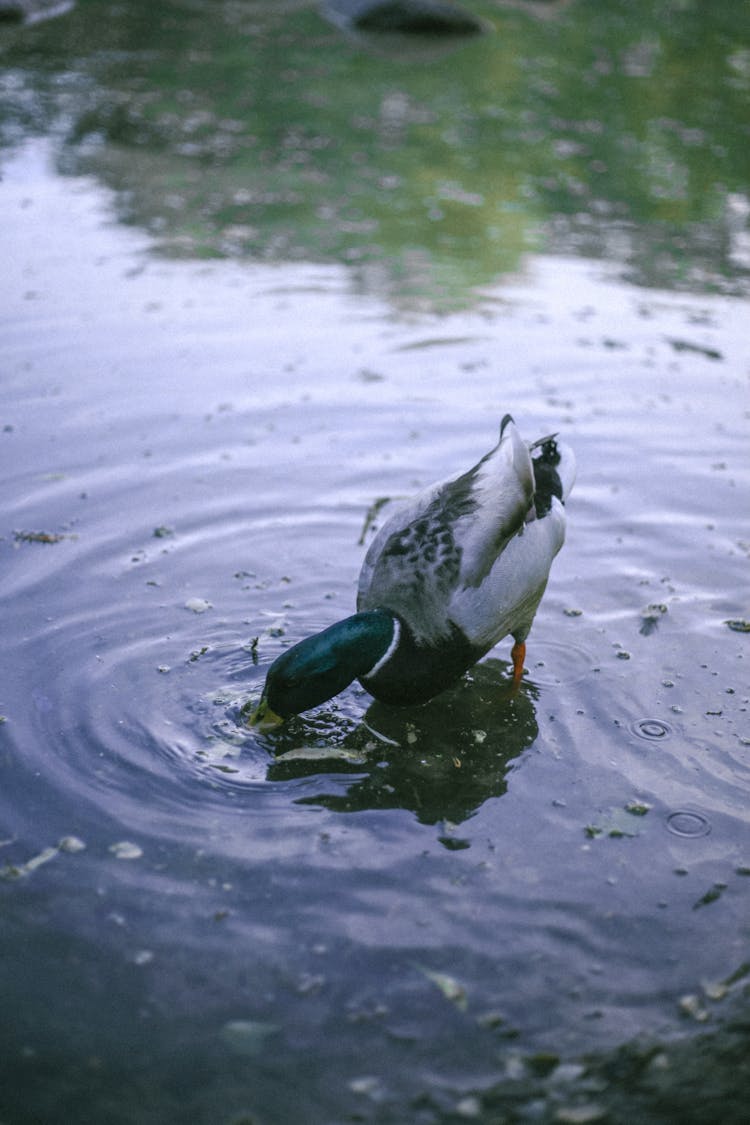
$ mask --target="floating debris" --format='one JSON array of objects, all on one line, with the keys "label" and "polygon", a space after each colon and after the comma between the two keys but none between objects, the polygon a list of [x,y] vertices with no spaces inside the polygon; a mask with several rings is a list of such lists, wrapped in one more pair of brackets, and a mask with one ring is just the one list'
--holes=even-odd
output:
[{"label": "floating debris", "polygon": [[693,343],[685,340],[671,338],[669,342],[674,350],[679,353],[687,352],[701,355],[712,360],[719,360],[723,359],[723,354],[718,349]]},{"label": "floating debris", "polygon": [[725,883],[715,883],[703,896],[694,903],[693,908],[694,910],[710,904],[716,901],[720,898],[727,886]]},{"label": "floating debris", "polygon": [[706,1022],[710,1017],[710,1013],[703,1005],[699,997],[694,994],[688,994],[680,998],[679,1003],[679,1008],[683,1014],[699,1022]]},{"label": "floating debris", "polygon": [[75,538],[75,536],[68,534],[47,532],[43,531],[21,530],[16,530],[13,532],[14,540],[18,543],[32,543],[55,544],[67,539]]},{"label": "floating debris", "polygon": [[370,1098],[373,1102],[378,1103],[384,1101],[387,1096],[386,1088],[381,1079],[373,1075],[365,1075],[349,1080],[348,1087],[352,1093]]},{"label": "floating debris", "polygon": [[492,1030],[503,1027],[506,1021],[503,1014],[495,1010],[489,1010],[476,1017],[477,1026],[483,1029]]},{"label": "floating debris", "polygon": [[622,808],[613,808],[609,810],[599,823],[585,826],[584,831],[589,840],[605,836],[615,839],[626,837],[631,838],[640,835],[640,826],[632,819],[644,816],[651,807],[641,802],[632,802]]},{"label": "floating debris", "polygon": [[61,838],[57,845],[47,847],[24,863],[18,865],[14,864],[9,864],[0,869],[0,877],[9,880],[25,877],[53,859],[62,852],[75,853],[84,850],[87,845],[79,838],[71,835]]},{"label": "floating debris", "polygon": [[345,747],[311,746],[303,746],[285,752],[275,757],[275,763],[298,761],[315,761],[336,760],[356,765],[366,765],[367,757],[362,752],[349,749]]},{"label": "floating debris", "polygon": [[452,1003],[461,1011],[467,1011],[468,1001],[464,986],[456,979],[450,975],[428,969],[420,965],[416,965],[420,972],[428,979],[435,984],[445,998]]},{"label": "floating debris", "polygon": [[729,987],[725,982],[717,981],[702,981],[701,986],[706,997],[710,1000],[715,1001],[719,1001],[725,998],[729,992]]},{"label": "floating debris", "polygon": [[625,811],[635,816],[645,816],[650,810],[652,806],[646,802],[634,800],[625,805]]},{"label": "floating debris", "polygon": [[221,1029],[220,1036],[222,1040],[234,1053],[248,1057],[255,1057],[262,1051],[267,1040],[281,1030],[280,1026],[274,1023],[247,1019],[238,1019],[226,1022]]},{"label": "floating debris", "polygon": [[743,619],[731,619],[724,622],[730,629],[736,632],[746,633],[750,632],[750,622]]},{"label": "floating debris", "polygon": [[196,597],[190,599],[185,603],[184,608],[194,613],[199,614],[206,612],[208,609],[213,608],[212,603],[205,599]]},{"label": "floating debris", "polygon": [[130,841],[119,841],[110,845],[108,850],[118,859],[123,860],[133,860],[142,857],[143,851],[138,845]]},{"label": "floating debris", "polygon": [[173,528],[165,525],[162,525],[155,528],[153,532],[153,537],[158,538],[168,538],[174,536],[175,533]]},{"label": "floating debris", "polygon": [[480,1117],[482,1110],[481,1102],[479,1098],[473,1095],[469,1095],[457,1101],[454,1111],[457,1115],[465,1119],[475,1119]]},{"label": "floating debris", "polygon": [[648,605],[645,609],[641,611],[641,625],[639,631],[640,634],[645,636],[649,635],[655,631],[662,616],[668,612],[667,605],[660,603],[654,603]]},{"label": "floating debris", "polygon": [[609,1115],[609,1111],[604,1107],[596,1103],[588,1103],[574,1106],[561,1107],[556,1111],[554,1119],[566,1125],[590,1125],[603,1120]]}]

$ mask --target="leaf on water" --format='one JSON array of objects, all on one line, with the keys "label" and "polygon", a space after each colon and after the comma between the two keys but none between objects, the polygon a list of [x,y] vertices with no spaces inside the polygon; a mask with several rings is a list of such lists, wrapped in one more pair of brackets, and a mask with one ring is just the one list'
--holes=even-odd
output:
[{"label": "leaf on water", "polygon": [[437,986],[445,998],[455,1005],[462,1012],[467,1010],[468,1000],[464,986],[452,976],[417,965],[418,970],[428,979]]},{"label": "leaf on water", "polygon": [[694,903],[693,909],[697,909],[710,904],[718,900],[726,888],[727,884],[723,883],[715,883],[703,896]]}]

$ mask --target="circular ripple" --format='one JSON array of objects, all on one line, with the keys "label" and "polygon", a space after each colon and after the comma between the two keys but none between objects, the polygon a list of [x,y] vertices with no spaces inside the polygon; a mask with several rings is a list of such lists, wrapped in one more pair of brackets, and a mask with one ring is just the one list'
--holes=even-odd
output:
[{"label": "circular ripple", "polygon": [[579,681],[592,671],[594,664],[593,659],[585,650],[564,642],[550,641],[536,641],[532,640],[528,646],[527,663],[530,679],[538,685],[551,686]]},{"label": "circular ripple", "polygon": [[630,730],[639,737],[651,741],[658,741],[670,738],[673,732],[671,726],[661,719],[649,718],[645,718],[634,721],[630,726]]},{"label": "circular ripple", "polygon": [[709,819],[702,813],[691,810],[678,810],[669,814],[666,819],[666,827],[671,833],[684,838],[696,838],[708,835],[711,831],[711,825]]}]

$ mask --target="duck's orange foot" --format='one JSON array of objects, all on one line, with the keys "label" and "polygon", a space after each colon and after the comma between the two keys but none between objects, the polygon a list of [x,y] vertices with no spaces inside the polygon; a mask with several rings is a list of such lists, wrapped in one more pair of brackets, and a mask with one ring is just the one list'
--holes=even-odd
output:
[{"label": "duck's orange foot", "polygon": [[526,652],[526,647],[525,642],[515,642],[511,651],[511,655],[513,662],[513,685],[514,689],[519,687],[523,675]]}]

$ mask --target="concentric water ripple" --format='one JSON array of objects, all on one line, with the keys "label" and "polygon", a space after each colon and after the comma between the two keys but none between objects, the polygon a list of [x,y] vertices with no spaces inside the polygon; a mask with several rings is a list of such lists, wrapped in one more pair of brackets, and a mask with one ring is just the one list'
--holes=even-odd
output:
[{"label": "concentric water ripple", "polygon": [[698,838],[708,835],[711,831],[712,826],[708,816],[696,810],[678,810],[669,814],[666,818],[666,826],[672,834],[685,838]]},{"label": "concentric water ripple", "polygon": [[576,683],[591,673],[597,661],[584,649],[569,642],[551,640],[545,637],[539,637],[535,631],[527,643],[527,664],[531,680],[539,685],[552,686]]},{"label": "concentric water ripple", "polygon": [[[83,511],[58,535],[18,538],[7,575],[8,609],[5,619],[12,670],[4,686],[15,705],[7,709],[7,734],[18,747],[18,761],[29,776],[43,777],[52,807],[77,807],[76,817],[111,822],[129,833],[186,842],[205,834],[219,840],[216,818],[234,815],[240,797],[260,787],[268,796],[289,791],[289,784],[267,781],[270,748],[242,725],[240,707],[260,687],[264,669],[295,622],[296,606],[317,606],[322,600],[314,570],[303,570],[294,545],[303,525],[312,541],[331,535],[332,515],[326,509],[270,516],[275,487],[269,484],[261,504],[241,512],[242,501],[232,486],[217,497],[213,480],[209,501],[191,489],[188,502],[163,499],[175,470],[152,480],[145,505],[151,512],[134,524],[117,517],[138,495],[125,467],[89,479],[86,503],[78,494],[80,482],[67,480],[29,490],[13,515],[21,527],[51,527],[50,511]],[[201,455],[222,478],[234,473],[218,460]],[[182,465],[182,477],[199,470]],[[334,574],[330,595],[341,583]],[[349,524],[345,507],[338,518]]]},{"label": "concentric water ripple", "polygon": [[665,740],[671,737],[673,730],[671,726],[663,720],[656,718],[644,718],[633,721],[630,726],[631,731],[639,737],[649,741],[658,741]]},{"label": "concentric water ripple", "polygon": [[[547,270],[554,339],[526,297],[448,334],[472,344],[410,349],[428,331],[329,293],[267,298],[240,279],[237,299],[219,277],[165,273],[145,290],[108,287],[93,343],[75,320],[51,360],[43,331],[25,343],[30,365],[14,371],[8,472],[0,480],[8,514],[1,533],[4,606],[0,734],[0,886],[15,933],[3,947],[25,1044],[35,1048],[39,1013],[57,998],[54,1046],[81,1035],[81,1058],[119,1059],[136,1042],[155,1071],[169,1058],[215,1059],[226,1024],[272,1025],[279,1050],[252,1071],[285,1079],[301,1065],[324,1076],[359,1076],[364,1057],[391,1069],[405,1041],[415,1070],[442,1067],[465,1078],[530,1053],[578,1051],[683,1024],[677,998],[733,973],[745,921],[738,866],[745,861],[747,781],[736,733],[742,721],[741,636],[721,627],[721,651],[709,613],[739,617],[731,597],[744,573],[735,493],[704,480],[726,400],[706,395],[712,424],[697,434],[685,423],[704,393],[704,372],[672,378],[647,441],[640,424],[654,381],[625,350],[605,357],[623,366],[605,384],[594,348],[582,369],[577,309],[607,303],[601,279],[567,301],[557,260]],[[525,682],[510,694],[506,641],[453,689],[421,709],[379,708],[355,685],[319,710],[262,737],[243,726],[240,712],[283,647],[351,612],[365,543],[359,542],[368,508],[470,464],[509,407],[535,432],[571,429],[582,470],[569,506],[571,532],[529,639]],[[658,349],[664,329],[631,314],[632,292],[617,290],[616,305],[634,339]],[[128,316],[156,297],[182,312],[150,328],[148,315]],[[657,630],[643,636],[639,609],[647,600],[670,605]],[[654,435],[696,488],[677,493]],[[528,356],[528,379],[498,369],[497,356]],[[690,598],[722,574],[724,604]],[[725,426],[721,456],[738,460],[746,445]],[[549,391],[551,345],[566,407]],[[731,543],[704,529],[710,518],[731,527]],[[71,996],[82,998],[79,1029],[71,1028]],[[634,655],[628,662],[606,660],[615,643]],[[662,710],[680,717],[671,728],[652,718]],[[679,605],[663,578],[680,575]],[[133,1013],[126,1035],[115,1009]],[[97,273],[87,293],[105,292]],[[574,619],[554,607],[581,606]]]}]

